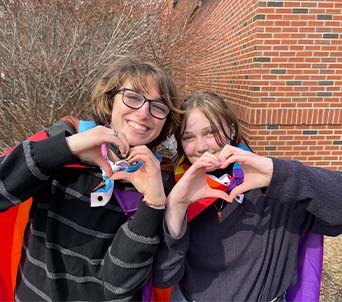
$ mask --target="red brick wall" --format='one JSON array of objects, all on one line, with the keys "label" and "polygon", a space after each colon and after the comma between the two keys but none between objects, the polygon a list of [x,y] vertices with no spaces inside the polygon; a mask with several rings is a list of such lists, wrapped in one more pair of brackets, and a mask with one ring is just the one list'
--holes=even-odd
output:
[{"label": "red brick wall", "polygon": [[331,169],[342,170],[342,7],[342,1],[308,1],[204,0],[199,8],[195,9],[198,1],[194,1],[184,9],[185,0],[179,0],[174,10],[187,10],[194,15],[188,25],[190,36],[186,44],[179,45],[177,51],[182,54],[182,63],[177,65],[176,77],[180,84],[182,94],[194,91],[210,90],[218,93],[227,99],[239,117],[252,147],[259,154],[299,160],[306,164],[320,166]]}]

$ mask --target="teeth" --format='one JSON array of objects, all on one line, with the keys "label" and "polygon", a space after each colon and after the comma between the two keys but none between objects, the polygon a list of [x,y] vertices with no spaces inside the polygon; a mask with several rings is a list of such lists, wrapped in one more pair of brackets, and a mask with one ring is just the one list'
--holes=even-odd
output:
[{"label": "teeth", "polygon": [[147,127],[140,125],[132,121],[128,121],[128,124],[134,128],[141,131],[147,131]]}]

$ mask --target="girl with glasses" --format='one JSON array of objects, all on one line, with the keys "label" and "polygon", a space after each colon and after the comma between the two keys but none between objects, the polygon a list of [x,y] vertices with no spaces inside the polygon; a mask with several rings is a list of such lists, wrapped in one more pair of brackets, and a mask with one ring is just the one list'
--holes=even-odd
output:
[{"label": "girl with glasses", "polygon": [[[148,288],[144,287],[150,275],[153,258],[159,242],[158,230],[164,214],[166,196],[173,184],[173,174],[161,168],[161,158],[155,151],[157,146],[173,133],[177,125],[177,92],[173,81],[165,70],[151,63],[132,58],[122,58],[109,66],[94,86],[91,100],[93,121],[81,121],[69,116],[34,136],[32,140],[26,140],[0,158],[0,211],[8,211],[23,204],[31,203],[28,221],[25,227],[20,260],[15,287],[15,299],[19,301],[139,301],[148,299]],[[5,284],[14,275],[12,270],[10,276],[0,275],[0,284]]]}]

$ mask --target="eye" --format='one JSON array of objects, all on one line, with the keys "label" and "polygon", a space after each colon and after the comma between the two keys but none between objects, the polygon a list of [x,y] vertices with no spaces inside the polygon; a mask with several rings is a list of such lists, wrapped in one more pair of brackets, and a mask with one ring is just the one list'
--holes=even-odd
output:
[{"label": "eye", "polygon": [[163,114],[167,114],[169,112],[169,108],[163,103],[159,102],[152,102],[152,107],[153,111]]},{"label": "eye", "polygon": [[210,137],[214,136],[215,132],[214,131],[210,129],[211,130],[209,130],[204,134],[208,137]]},{"label": "eye", "polygon": [[125,94],[125,98],[131,102],[137,102],[137,103],[141,102],[141,97],[140,95],[133,92],[126,91]]},{"label": "eye", "polygon": [[185,142],[189,142],[194,138],[191,136],[185,135],[187,136],[183,136],[181,140]]}]

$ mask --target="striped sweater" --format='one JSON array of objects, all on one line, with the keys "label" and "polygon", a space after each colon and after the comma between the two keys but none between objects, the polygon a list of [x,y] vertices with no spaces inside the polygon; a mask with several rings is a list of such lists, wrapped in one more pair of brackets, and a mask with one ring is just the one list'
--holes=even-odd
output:
[{"label": "striped sweater", "polygon": [[[141,290],[150,275],[153,258],[159,242],[158,232],[164,211],[150,208],[141,202],[133,219],[128,218],[121,209],[114,197],[105,207],[90,208],[90,193],[102,181],[100,169],[96,167],[76,168],[64,167],[67,164],[80,162],[71,152],[67,145],[65,137],[73,133],[62,128],[57,134],[38,142],[25,141],[17,146],[10,154],[0,158],[0,211],[4,211],[32,196],[33,201],[25,234],[20,264],[18,272],[15,296],[16,301],[141,301]],[[123,184],[126,190],[133,190],[131,184]],[[163,178],[168,177],[164,172]]]}]

